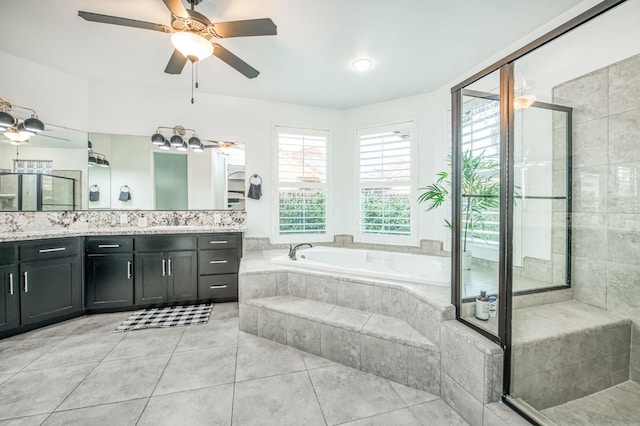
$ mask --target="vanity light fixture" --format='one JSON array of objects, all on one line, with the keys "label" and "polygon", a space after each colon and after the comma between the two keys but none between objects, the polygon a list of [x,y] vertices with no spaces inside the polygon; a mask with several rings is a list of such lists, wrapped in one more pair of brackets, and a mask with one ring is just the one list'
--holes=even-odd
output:
[{"label": "vanity light fixture", "polygon": [[[204,152],[204,146],[194,130],[185,128],[178,125],[173,127],[167,127],[159,126],[156,131],[156,133],[151,136],[151,142],[162,150],[170,150],[172,147],[179,151],[186,151],[190,148],[195,152]],[[164,131],[171,131],[171,136],[167,137],[161,132]],[[185,137],[189,131],[191,135],[186,143]]]},{"label": "vanity light fixture", "polygon": [[[45,129],[44,123],[39,119],[36,113],[33,109],[12,104],[6,99],[0,98],[0,131],[15,145],[28,142],[29,138],[34,135],[41,132]],[[17,109],[29,111],[31,116],[25,119],[18,117],[14,117],[10,112]]]}]

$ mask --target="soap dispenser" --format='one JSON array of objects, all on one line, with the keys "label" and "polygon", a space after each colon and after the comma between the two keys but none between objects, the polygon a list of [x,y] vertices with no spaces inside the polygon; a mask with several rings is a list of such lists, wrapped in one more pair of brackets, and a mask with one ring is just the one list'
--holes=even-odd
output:
[{"label": "soap dispenser", "polygon": [[490,316],[490,304],[489,299],[486,294],[486,291],[482,290],[479,297],[476,298],[475,305],[475,317],[480,320],[487,321]]}]

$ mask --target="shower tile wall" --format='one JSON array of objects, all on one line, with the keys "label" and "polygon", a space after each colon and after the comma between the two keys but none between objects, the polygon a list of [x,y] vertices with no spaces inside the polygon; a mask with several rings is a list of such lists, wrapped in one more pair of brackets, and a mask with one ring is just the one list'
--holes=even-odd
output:
[{"label": "shower tile wall", "polygon": [[[630,379],[640,382],[640,54],[557,86],[553,89],[553,103],[573,107],[573,160],[572,271],[572,284],[577,300],[605,309],[632,320],[633,324],[630,367]],[[564,252],[562,235],[554,235],[553,252],[558,255]],[[556,170],[558,182],[562,182],[563,168],[558,160]],[[558,132],[562,131],[562,124],[558,119],[554,124]],[[556,221],[563,221],[561,213],[557,213]]]}]

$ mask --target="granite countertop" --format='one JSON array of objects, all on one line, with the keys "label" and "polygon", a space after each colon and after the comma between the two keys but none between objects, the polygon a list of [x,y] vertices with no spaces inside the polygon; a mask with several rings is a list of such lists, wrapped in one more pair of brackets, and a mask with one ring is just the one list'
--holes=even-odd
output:
[{"label": "granite countertop", "polygon": [[242,232],[246,231],[246,226],[185,226],[177,225],[177,226],[124,227],[91,228],[75,228],[53,229],[42,231],[7,232],[0,234],[0,242],[32,240],[55,238],[87,236],[140,235],[178,234],[205,233]]}]

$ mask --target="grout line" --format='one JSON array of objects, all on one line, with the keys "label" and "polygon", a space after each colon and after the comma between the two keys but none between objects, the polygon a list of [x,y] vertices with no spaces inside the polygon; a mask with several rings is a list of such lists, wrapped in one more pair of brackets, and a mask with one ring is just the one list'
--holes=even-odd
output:
[{"label": "grout line", "polygon": [[305,372],[307,373],[307,377],[310,383],[315,396],[322,415],[326,426],[327,424],[328,426],[328,422],[321,403],[314,385],[308,370]]},{"label": "grout line", "polygon": [[238,325],[237,337],[236,344],[236,357],[234,370],[233,383],[232,402],[231,409],[231,413],[230,425],[233,426],[233,416],[235,407],[236,389],[237,378],[238,360],[238,356],[240,343],[239,336],[240,331],[239,328],[239,323]]}]

